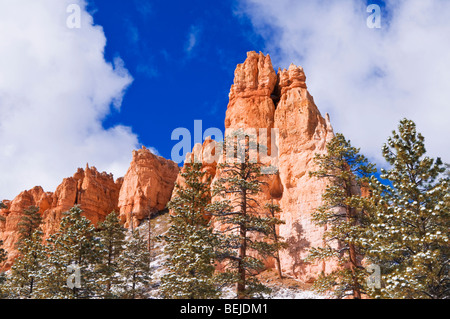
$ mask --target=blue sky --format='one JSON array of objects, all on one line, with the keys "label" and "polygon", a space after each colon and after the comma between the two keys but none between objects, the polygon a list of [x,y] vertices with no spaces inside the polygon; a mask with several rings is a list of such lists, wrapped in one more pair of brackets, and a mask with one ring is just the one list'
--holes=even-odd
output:
[{"label": "blue sky", "polygon": [[[292,63],[304,67],[308,88],[322,114],[329,113],[334,131],[342,133],[372,161],[381,166],[386,165],[381,155],[381,147],[403,117],[415,120],[419,132],[423,133],[429,155],[450,162],[450,71],[450,0],[387,0],[383,1],[349,0],[229,0],[225,1],[97,0],[0,0],[0,146],[0,199],[10,199],[22,191],[39,184],[47,191],[54,191],[64,177],[72,176],[78,167],[90,165],[119,177],[125,174],[132,157],[132,150],[145,145],[166,158],[171,158],[171,151],[178,141],[171,140],[172,130],[181,127],[194,131],[194,120],[202,120],[203,130],[212,127],[223,129],[229,90],[233,82],[235,66],[245,60],[247,51],[260,51],[271,56],[274,68],[286,68]],[[366,22],[370,14],[366,11],[368,3],[381,6],[381,29],[369,28]],[[71,28],[67,22],[73,5],[80,7],[81,28]]]},{"label": "blue sky", "polygon": [[121,57],[134,80],[124,96],[121,109],[110,114],[104,123],[105,127],[120,123],[127,126],[131,126],[142,144],[155,148],[163,157],[170,158],[172,146],[177,142],[171,140],[171,132],[178,127],[184,127],[193,131],[194,119],[202,119],[204,129],[211,127],[223,128],[229,90],[233,82],[235,65],[245,60],[246,52],[252,50],[264,50],[264,40],[254,32],[248,18],[234,13],[238,5],[233,1],[119,1],[91,0],[87,9],[93,13],[95,23],[102,26],[108,40],[105,53],[106,59],[112,61],[116,55]]}]

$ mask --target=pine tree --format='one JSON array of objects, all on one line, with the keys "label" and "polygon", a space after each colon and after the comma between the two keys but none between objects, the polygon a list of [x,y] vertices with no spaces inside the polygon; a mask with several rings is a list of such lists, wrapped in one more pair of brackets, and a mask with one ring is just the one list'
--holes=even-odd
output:
[{"label": "pine tree", "polygon": [[367,159],[341,134],[336,134],[327,145],[327,154],[317,154],[314,159],[318,167],[316,171],[310,173],[310,175],[327,181],[328,185],[322,197],[323,203],[312,216],[314,223],[318,226],[328,227],[324,234],[324,247],[314,247],[310,249],[306,261],[337,260],[340,267],[328,274],[321,274],[314,284],[314,288],[320,291],[328,290],[333,288],[336,296],[340,298],[346,297],[350,292],[354,299],[360,299],[363,293],[366,273],[361,265],[362,251],[364,238],[361,236],[367,219],[362,211],[357,209],[358,189],[367,185],[370,175],[375,172],[374,165],[369,163]]},{"label": "pine tree", "polygon": [[3,242],[4,241],[0,240],[0,265],[1,265],[6,261],[7,257],[7,251],[1,246],[3,246]]},{"label": "pine tree", "polygon": [[39,228],[42,223],[42,217],[39,212],[39,208],[34,206],[30,206],[30,207],[24,210],[19,223],[18,224],[19,239],[16,244],[18,248],[22,241],[26,239],[30,239],[35,230]]},{"label": "pine tree", "polygon": [[[46,246],[48,257],[44,272],[37,288],[40,298],[54,298],[58,299],[65,298],[83,299],[97,297],[99,290],[99,285],[98,280],[100,276],[98,269],[98,265],[100,261],[101,243],[95,232],[95,228],[89,220],[82,216],[82,211],[79,206],[75,206],[65,213],[61,221],[59,231],[50,237]],[[81,273],[81,287],[69,287],[68,279],[73,274],[68,267],[79,268]]]},{"label": "pine tree", "polygon": [[399,125],[398,132],[394,131],[392,136],[388,138],[388,143],[383,146],[383,155],[390,166],[390,170],[382,170],[382,177],[390,182],[383,184],[374,178],[371,183],[372,193],[370,200],[372,215],[370,238],[368,253],[370,259],[381,267],[384,287],[373,292],[373,297],[398,298],[450,298],[449,258],[450,254],[449,236],[450,222],[450,202],[449,181],[440,175],[445,171],[440,158],[435,159],[425,156],[426,152],[423,135],[417,133],[415,122],[403,118]]},{"label": "pine tree", "polygon": [[185,171],[180,174],[184,179],[184,186],[175,185],[175,195],[167,206],[173,211],[171,215],[171,225],[167,233],[162,238],[165,243],[164,253],[169,256],[166,263],[168,273],[162,277],[160,290],[165,298],[182,299],[200,299],[219,298],[220,292],[217,277],[214,276],[215,268],[215,247],[217,240],[208,221],[206,208],[210,200],[209,182],[204,182],[205,172],[201,171],[202,163],[185,164]]},{"label": "pine tree", "polygon": [[[237,298],[242,299],[256,297],[262,297],[264,293],[270,293],[270,289],[261,283],[256,276],[265,269],[263,259],[274,255],[278,247],[270,241],[273,223],[282,223],[278,219],[264,216],[263,209],[255,198],[261,191],[261,168],[262,164],[254,161],[250,161],[250,154],[255,148],[250,138],[242,138],[241,133],[237,132],[238,141],[244,144],[242,153],[235,157],[227,156],[226,162],[217,165],[222,174],[213,186],[213,196],[219,196],[225,200],[212,202],[210,209],[214,216],[220,235],[220,253],[218,257],[225,265],[224,279],[231,283],[235,283]],[[232,141],[228,140],[227,150]],[[234,144],[235,150],[239,145]]]},{"label": "pine tree", "polygon": [[[7,280],[6,274],[4,272],[0,272],[0,299],[6,298],[8,294],[6,289],[5,284]],[[0,240],[0,269],[2,265],[6,260],[7,258],[7,253],[5,249],[1,246],[3,246],[3,242],[4,241]],[[0,207],[2,207],[3,204],[4,203],[0,202]]]},{"label": "pine tree", "polygon": [[118,260],[118,267],[120,270],[120,281],[118,292],[119,297],[125,299],[138,299],[145,298],[151,278],[150,275],[151,268],[150,267],[150,254],[147,248],[147,243],[139,233],[139,230],[134,229],[130,238],[126,243],[125,247]]},{"label": "pine tree", "polygon": [[277,218],[277,216],[281,211],[279,204],[274,204],[272,199],[272,202],[265,205],[266,210],[268,211],[269,215],[272,220],[271,225],[271,230],[269,238],[274,245],[274,251],[273,256],[276,262],[276,266],[279,278],[282,279],[283,277],[281,266],[280,254],[279,253],[282,248],[287,248],[287,244],[282,237],[278,234],[277,229],[277,225],[285,223]]},{"label": "pine tree", "polygon": [[[3,242],[4,241],[0,240],[0,269],[2,265],[6,260],[7,256],[7,252],[3,249]],[[0,209],[4,208],[8,208],[7,207],[3,202],[0,202]],[[2,222],[6,220],[3,216],[0,216],[0,222]]]},{"label": "pine tree", "polygon": [[114,298],[114,289],[119,284],[120,280],[118,277],[119,271],[118,259],[123,251],[125,243],[126,230],[120,223],[117,213],[113,212],[107,216],[103,222],[99,223],[98,227],[99,231],[99,235],[102,246],[101,256],[102,262],[99,268],[99,274],[101,277],[98,282],[102,284],[102,295],[106,298]]},{"label": "pine tree", "polygon": [[16,243],[16,247],[20,254],[11,269],[11,275],[8,281],[9,296],[17,298],[33,298],[33,294],[42,269],[42,264],[46,257],[40,226],[42,223],[42,218],[39,212],[39,207],[31,206],[24,210],[22,215],[18,224],[19,239]]},{"label": "pine tree", "polygon": [[[7,280],[6,274],[4,272],[0,272],[0,299],[6,298],[7,297],[7,293],[6,289],[5,284]],[[0,240],[0,268],[2,268],[2,264],[6,261],[7,257],[7,253],[5,249],[1,246],[3,246],[3,242],[4,241]],[[7,207],[4,203],[0,201],[0,209],[7,208]],[[0,216],[0,222],[6,221],[5,220],[4,216]]]},{"label": "pine tree", "polygon": [[42,238],[43,234],[40,229],[35,229],[30,238],[23,238],[19,247],[20,256],[15,261],[11,269],[11,274],[9,280],[9,284],[10,294],[16,298],[23,298],[27,299],[35,297],[35,287],[38,286],[39,281],[43,272],[43,266],[45,263],[47,255]]}]

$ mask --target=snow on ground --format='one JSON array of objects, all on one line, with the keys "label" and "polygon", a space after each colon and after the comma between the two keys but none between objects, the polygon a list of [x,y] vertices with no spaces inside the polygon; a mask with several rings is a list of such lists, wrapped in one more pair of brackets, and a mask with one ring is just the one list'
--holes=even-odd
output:
[{"label": "snow on ground", "polygon": [[270,296],[266,296],[267,299],[329,299],[330,297],[326,295],[322,295],[312,291],[298,289],[283,287],[276,287],[278,288],[273,288],[272,292]]}]

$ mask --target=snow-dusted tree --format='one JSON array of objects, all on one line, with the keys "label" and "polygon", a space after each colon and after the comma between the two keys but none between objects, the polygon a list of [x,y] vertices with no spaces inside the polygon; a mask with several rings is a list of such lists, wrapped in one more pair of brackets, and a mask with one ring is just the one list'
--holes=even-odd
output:
[{"label": "snow-dusted tree", "polygon": [[175,191],[173,199],[169,202],[168,207],[172,210],[171,217],[171,226],[165,235],[160,237],[165,241],[164,253],[169,257],[166,262],[167,272],[161,279],[161,293],[165,298],[178,299],[208,299],[220,297],[219,282],[215,275],[215,247],[217,239],[212,230],[208,221],[206,208],[211,199],[209,185],[205,178],[205,172],[202,172],[202,163],[194,163],[185,164],[185,170],[181,174],[184,180],[183,185],[175,185]]},{"label": "snow-dusted tree", "polygon": [[0,272],[0,299],[5,299],[10,297],[8,296],[10,296],[8,287],[6,286],[7,278],[6,274],[4,272]]},{"label": "snow-dusted tree", "polygon": [[99,223],[98,228],[98,232],[102,246],[101,255],[101,263],[99,267],[99,282],[101,285],[101,290],[100,294],[105,298],[112,298],[115,296],[114,292],[115,288],[119,283],[119,270],[118,259],[124,249],[126,229],[120,223],[117,213],[113,212],[107,216],[103,222]]},{"label": "snow-dusted tree", "polygon": [[[73,298],[80,299],[97,297],[99,290],[99,283],[98,281],[101,277],[97,268],[100,261],[101,253],[101,240],[97,237],[94,225],[86,218],[82,215],[82,211],[79,206],[75,206],[65,213],[61,221],[59,231],[50,237],[47,245],[48,257],[46,265],[44,265],[44,273],[36,288],[41,298],[53,298],[60,299]],[[80,274],[81,286],[77,287],[75,275],[77,275],[76,269],[80,269]],[[74,283],[73,287],[70,287],[70,283]]]},{"label": "snow-dusted tree", "polygon": [[426,152],[423,135],[417,133],[415,122],[404,118],[399,124],[398,132],[394,131],[392,136],[388,138],[388,143],[383,146],[383,155],[391,167],[388,171],[382,169],[382,178],[389,180],[391,185],[385,185],[373,178],[371,185],[372,189],[371,204],[372,217],[370,245],[367,250],[372,261],[381,267],[384,288],[372,292],[375,297],[398,298],[450,298],[449,258],[450,254],[449,230],[450,226],[450,197],[449,180],[441,177],[445,169],[440,158],[435,159],[425,156]]},{"label": "snow-dusted tree", "polygon": [[17,243],[16,242],[17,247],[20,247],[22,241],[26,239],[30,239],[35,230],[39,228],[42,223],[42,217],[39,211],[39,207],[31,206],[24,210],[22,215],[18,224],[19,239]]},{"label": "snow-dusted tree", "polygon": [[150,253],[148,250],[147,243],[139,233],[138,229],[133,230],[130,238],[126,242],[125,247],[118,260],[118,267],[120,271],[120,282],[117,291],[119,297],[125,299],[139,299],[146,298],[146,294],[151,277],[150,272]]},{"label": "snow-dusted tree", "polygon": [[[0,268],[6,260],[7,258],[7,252],[3,247],[3,242],[4,241],[0,240]],[[0,272],[0,296],[1,294],[1,289],[2,285],[6,280],[6,275],[2,272]],[[8,208],[7,207],[3,202],[0,202],[0,209],[4,208]],[[4,222],[6,219],[2,216],[0,216],[0,222]]]},{"label": "snow-dusted tree", "polygon": [[1,265],[6,261],[7,257],[7,252],[3,247],[3,242],[4,241],[0,240],[0,265]]},{"label": "snow-dusted tree", "polygon": [[36,297],[35,287],[38,286],[43,274],[43,266],[47,258],[46,250],[43,244],[43,232],[39,229],[35,229],[29,238],[27,237],[23,238],[18,249],[20,253],[19,257],[15,261],[11,269],[10,277],[8,282],[10,297],[17,298],[23,298],[27,299]]},{"label": "snow-dusted tree", "polygon": [[[5,298],[7,297],[7,293],[5,285],[7,278],[5,273],[4,272],[0,272],[0,299]],[[6,250],[1,246],[3,246],[3,242],[4,241],[0,240],[0,268],[2,265],[6,260],[7,254]],[[0,203],[0,207],[2,207],[3,203],[1,201]]]},{"label": "snow-dusted tree", "polygon": [[370,176],[375,172],[374,165],[369,162],[343,135],[338,133],[327,143],[327,152],[323,154],[317,154],[314,159],[318,169],[309,175],[326,180],[328,184],[322,197],[323,203],[312,216],[316,226],[327,226],[324,236],[324,247],[311,247],[307,261],[337,260],[340,267],[328,274],[321,274],[313,285],[317,290],[322,291],[333,289],[335,294],[340,298],[346,297],[349,293],[356,299],[360,299],[363,293],[366,273],[361,265],[362,245],[364,238],[360,237],[366,220],[363,211],[357,209],[355,201],[359,194],[358,189],[366,186]]},{"label": "snow-dusted tree", "polygon": [[217,166],[222,176],[213,184],[213,195],[223,199],[215,201],[209,206],[214,218],[215,227],[220,235],[219,254],[218,259],[224,263],[225,269],[223,276],[227,281],[236,285],[236,294],[239,299],[258,297],[262,297],[264,293],[270,293],[270,289],[261,283],[256,276],[265,269],[264,264],[264,259],[277,253],[278,245],[270,240],[274,224],[283,223],[276,218],[268,217],[264,212],[264,207],[256,200],[256,196],[262,191],[261,170],[262,164],[250,159],[251,152],[255,150],[254,140],[250,137],[243,136],[237,132],[238,141],[237,145],[230,139],[226,140],[228,153],[230,149],[230,145],[234,145],[235,151],[242,145],[241,152],[234,152],[235,156],[225,154],[227,160]]}]

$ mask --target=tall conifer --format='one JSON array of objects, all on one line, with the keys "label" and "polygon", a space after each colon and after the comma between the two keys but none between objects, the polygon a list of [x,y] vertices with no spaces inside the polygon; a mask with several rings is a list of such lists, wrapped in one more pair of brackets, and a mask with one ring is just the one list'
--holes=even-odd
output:
[{"label": "tall conifer", "polygon": [[202,163],[190,163],[185,165],[185,171],[181,173],[183,180],[183,185],[176,185],[174,198],[170,202],[168,206],[172,211],[171,216],[171,226],[168,231],[162,238],[166,242],[164,251],[169,257],[166,263],[169,272],[162,277],[161,292],[166,298],[183,299],[203,299],[216,298],[220,296],[219,283],[215,275],[215,248],[217,240],[208,221],[210,217],[206,209],[211,197],[210,193],[209,184],[205,179],[205,172],[202,172]]},{"label": "tall conifer", "polygon": [[440,158],[433,159],[427,156],[423,136],[417,132],[415,122],[404,118],[399,124],[398,131],[394,131],[383,148],[383,155],[390,166],[388,170],[382,170],[382,178],[390,182],[383,184],[374,178],[371,183],[372,193],[369,204],[372,216],[368,249],[369,258],[381,268],[383,283],[382,289],[373,291],[374,297],[395,298],[450,298],[449,260],[450,256],[450,195],[449,180],[442,177],[445,169]]},{"label": "tall conifer", "polygon": [[238,156],[226,155],[225,163],[218,164],[218,169],[221,173],[220,178],[216,180],[213,186],[213,195],[223,199],[214,201],[209,208],[213,213],[217,231],[220,235],[220,259],[225,266],[224,277],[231,283],[236,284],[236,290],[237,298],[242,299],[247,298],[262,297],[264,293],[270,293],[270,289],[261,283],[256,276],[265,269],[264,259],[275,254],[278,247],[270,239],[273,230],[272,225],[282,223],[278,218],[268,217],[264,212],[263,203],[258,202],[257,195],[262,191],[261,170],[262,164],[256,161],[250,160],[250,153],[255,151],[258,146],[254,145],[254,138],[246,136],[239,129],[236,133],[238,144],[229,138],[226,142],[228,152],[232,146],[236,150],[241,147],[241,151],[233,153]]},{"label": "tall conifer", "polygon": [[315,261],[334,260],[338,262],[339,268],[328,274],[323,274],[315,281],[314,286],[317,290],[322,291],[333,289],[335,294],[340,298],[346,297],[350,293],[353,298],[360,299],[364,291],[365,278],[366,274],[361,264],[363,244],[364,239],[361,235],[364,230],[364,224],[368,223],[363,211],[357,209],[358,204],[355,198],[359,197],[359,189],[366,187],[371,174],[375,172],[374,165],[369,163],[367,159],[341,134],[337,134],[328,142],[326,155],[317,154],[314,159],[318,169],[309,175],[324,179],[328,184],[322,197],[323,203],[313,215],[313,220],[317,226],[327,226],[324,236],[324,246],[311,248],[307,261]]}]

